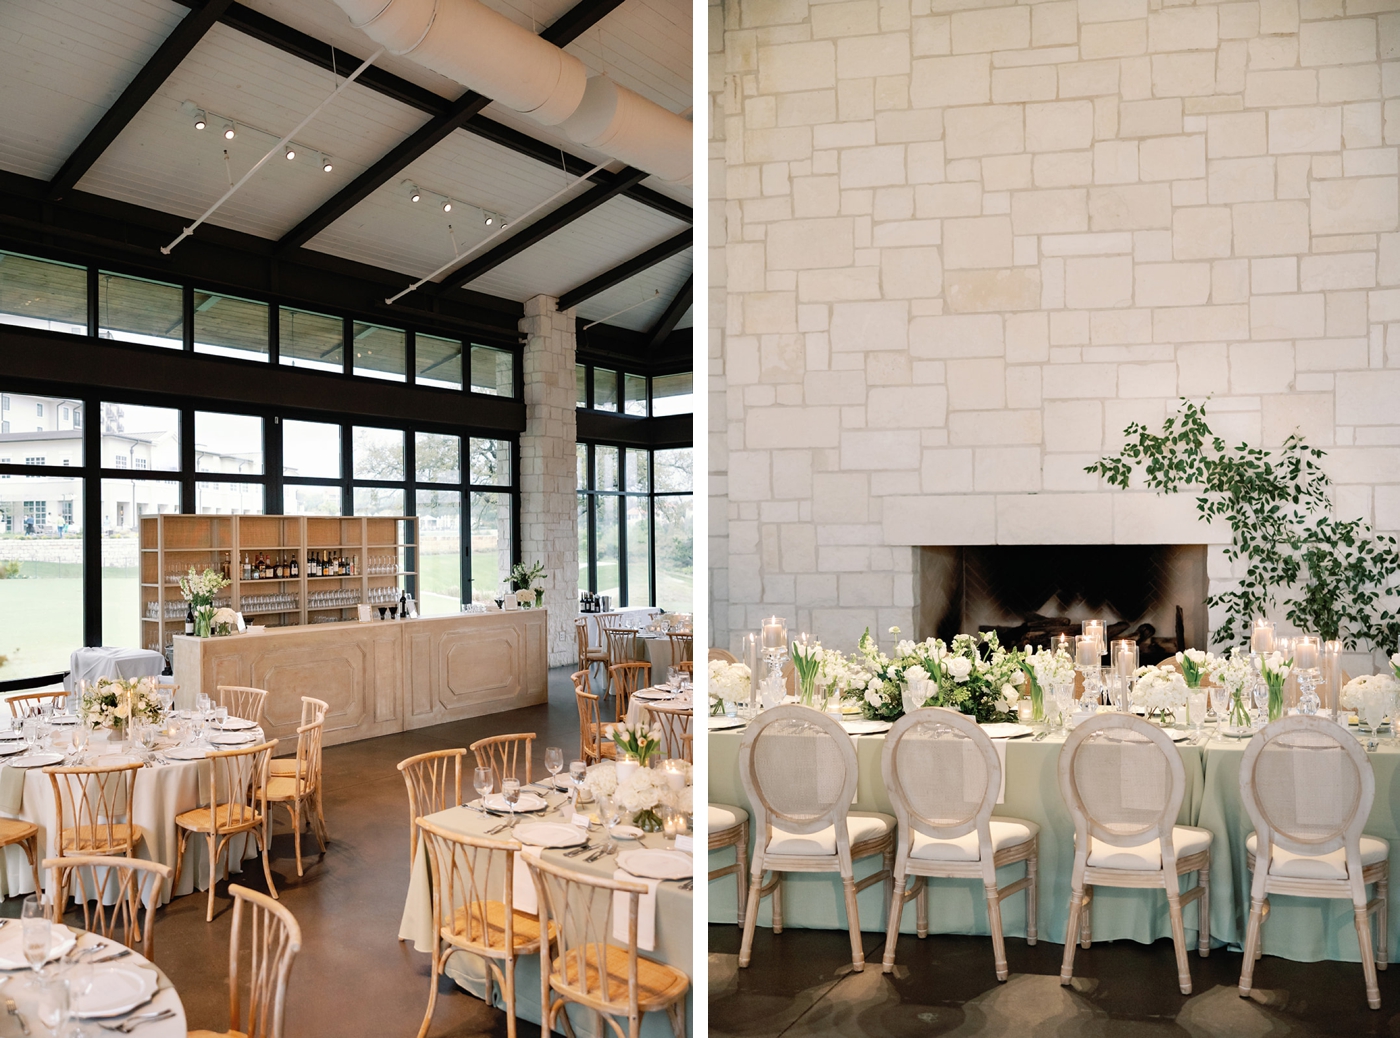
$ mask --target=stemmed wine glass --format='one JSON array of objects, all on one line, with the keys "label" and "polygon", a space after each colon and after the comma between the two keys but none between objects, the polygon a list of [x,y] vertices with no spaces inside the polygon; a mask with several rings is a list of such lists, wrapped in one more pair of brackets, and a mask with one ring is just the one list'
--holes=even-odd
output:
[{"label": "stemmed wine glass", "polygon": [[65,1038],[88,1038],[88,1032],[80,1016],[82,1002],[91,992],[94,981],[94,968],[89,964],[81,962],[67,969],[65,976],[68,988],[68,1020],[71,1026]]},{"label": "stemmed wine glass", "polygon": [[485,797],[492,792],[494,784],[494,773],[490,767],[477,767],[474,771],[473,785],[480,799],[480,809],[485,814]]},{"label": "stemmed wine glass", "polygon": [[557,777],[563,766],[563,750],[558,747],[547,747],[545,753],[545,765],[551,776],[549,784],[550,791],[557,790]]},{"label": "stemmed wine glass", "polygon": [[616,797],[598,796],[598,803],[600,819],[606,828],[608,835],[608,841],[604,850],[604,855],[616,853],[617,849],[614,837],[614,830],[621,820],[622,808]]},{"label": "stemmed wine glass", "polygon": [[509,807],[511,815],[509,827],[513,831],[517,818],[515,807],[520,798],[521,786],[519,779],[512,777],[502,779],[502,795]]},{"label": "stemmed wine glass", "polygon": [[21,913],[23,950],[25,957],[33,972],[32,986],[38,986],[42,968],[47,960],[52,936],[51,927],[45,911],[45,905],[38,894],[30,894],[24,900]]},{"label": "stemmed wine glass", "polygon": [[572,797],[573,810],[577,812],[578,801],[587,772],[587,766],[583,760],[573,760],[569,766],[569,773],[574,786]]}]

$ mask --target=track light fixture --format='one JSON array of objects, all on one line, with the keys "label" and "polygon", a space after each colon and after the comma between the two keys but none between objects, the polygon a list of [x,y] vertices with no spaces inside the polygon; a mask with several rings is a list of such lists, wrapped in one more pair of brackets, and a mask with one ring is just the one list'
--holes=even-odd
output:
[{"label": "track light fixture", "polygon": [[442,211],[445,213],[450,213],[454,207],[451,199],[445,199],[442,204]]},{"label": "track light fixture", "polygon": [[408,186],[410,201],[416,203],[422,200],[422,193],[418,187],[414,184],[408,182],[407,186]]},{"label": "track light fixture", "polygon": [[289,161],[295,160],[296,153],[293,147],[289,145],[285,150],[285,158]]},{"label": "track light fixture", "polygon": [[333,165],[331,157],[322,155],[322,171],[328,173],[333,171]]},{"label": "track light fixture", "polygon": [[231,140],[235,138],[236,134],[236,127],[231,123],[226,123],[223,128],[223,137],[227,140]]},{"label": "track light fixture", "polygon": [[197,112],[195,116],[194,125],[197,130],[202,130],[206,128],[207,124],[207,118],[206,113],[201,110]]}]

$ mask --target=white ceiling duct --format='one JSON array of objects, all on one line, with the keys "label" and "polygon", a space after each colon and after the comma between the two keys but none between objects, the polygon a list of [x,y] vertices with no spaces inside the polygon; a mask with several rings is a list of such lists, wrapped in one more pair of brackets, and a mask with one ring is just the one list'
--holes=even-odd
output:
[{"label": "white ceiling duct", "polygon": [[690,121],[600,76],[589,78],[583,62],[475,0],[335,0],[356,26],[395,55],[407,56],[426,67],[543,124],[560,125],[571,139],[668,181],[688,182],[692,173],[692,127]]}]

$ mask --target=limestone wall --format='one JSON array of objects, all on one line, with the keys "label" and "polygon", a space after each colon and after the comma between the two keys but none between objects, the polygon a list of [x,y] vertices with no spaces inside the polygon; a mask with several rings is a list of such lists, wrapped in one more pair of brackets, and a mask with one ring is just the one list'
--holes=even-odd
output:
[{"label": "limestone wall", "polygon": [[[1108,492],[1082,468],[1117,443],[1130,420],[1158,424],[1180,395],[1211,398],[1211,424],[1229,438],[1276,446],[1295,428],[1327,452],[1342,511],[1400,530],[1400,217],[1396,148],[1400,138],[1400,1],[1290,0],[1181,4],[1152,0],[1061,0],[1005,6],[974,0],[736,0],[712,8],[712,445],[714,640],[723,646],[771,612],[843,644],[865,627],[913,626],[915,544],[1219,541],[1195,522],[1190,500]],[[1210,553],[1213,589],[1232,576],[1218,548]]]}]

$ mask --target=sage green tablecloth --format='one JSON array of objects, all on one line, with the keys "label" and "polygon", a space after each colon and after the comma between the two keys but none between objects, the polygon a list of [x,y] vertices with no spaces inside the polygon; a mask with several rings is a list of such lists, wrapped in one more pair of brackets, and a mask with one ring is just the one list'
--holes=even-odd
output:
[{"label": "sage green tablecloth", "polygon": [[[1073,852],[1073,825],[1059,793],[1056,764],[1063,737],[1056,734],[1036,743],[1027,738],[1007,742],[1005,802],[996,806],[994,816],[1018,817],[1040,824],[1038,936],[1062,943],[1067,925]],[[1171,934],[1165,895],[1157,892],[1103,888],[1095,893],[1093,923],[1095,940],[1131,939],[1146,943]],[[788,874],[784,881],[783,926],[844,929],[847,925],[839,878],[834,874]],[[984,894],[980,880],[930,880],[930,928],[936,933],[989,934]],[[750,807],[738,777],[737,763],[742,731],[720,731],[709,734],[711,802]],[[893,813],[880,771],[884,735],[869,735],[855,739],[860,773],[855,810]],[[1204,786],[1200,747],[1181,746],[1188,786],[1178,822],[1193,825],[1199,814]],[[861,925],[866,931],[885,931],[884,885],[874,885],[857,896]],[[732,877],[711,884],[709,918],[713,923],[736,921],[736,891]],[[1025,899],[1018,895],[1002,904],[1004,933],[1025,936]],[[856,862],[857,879],[880,870],[879,856]],[[998,879],[1002,886],[1025,874],[1023,864],[1000,869]],[[915,905],[905,905],[900,931],[915,932]],[[732,849],[711,852],[710,868],[733,862]],[[1195,941],[1196,909],[1190,906],[1184,915],[1190,943]],[[771,926],[770,899],[765,899],[757,923]]]}]

